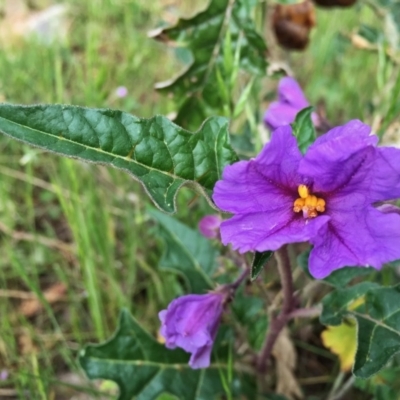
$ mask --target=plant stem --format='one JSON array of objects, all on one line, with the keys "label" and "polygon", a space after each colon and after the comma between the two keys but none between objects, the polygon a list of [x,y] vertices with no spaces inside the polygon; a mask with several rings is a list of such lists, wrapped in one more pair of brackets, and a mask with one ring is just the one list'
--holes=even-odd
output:
[{"label": "plant stem", "polygon": [[237,278],[237,280],[226,286],[233,291],[237,291],[236,290],[241,284],[249,275],[250,269],[249,267],[246,267],[243,271],[241,275]]},{"label": "plant stem", "polygon": [[301,318],[312,318],[316,317],[320,315],[323,307],[317,306],[313,307],[307,308],[301,308],[294,310],[288,314],[288,319]]},{"label": "plant stem", "polygon": [[257,364],[258,373],[265,374],[267,369],[267,365],[275,343],[281,331],[290,319],[291,313],[294,307],[293,286],[292,274],[291,267],[286,244],[274,253],[277,260],[279,273],[281,280],[283,295],[283,305],[280,313],[276,318],[272,320],[266,339],[258,357]]}]

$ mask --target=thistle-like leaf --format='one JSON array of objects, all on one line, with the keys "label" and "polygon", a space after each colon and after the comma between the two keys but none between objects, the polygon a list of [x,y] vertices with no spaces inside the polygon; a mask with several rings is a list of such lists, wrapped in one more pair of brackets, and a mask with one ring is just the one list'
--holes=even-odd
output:
[{"label": "thistle-like leaf", "polygon": [[173,46],[186,48],[190,51],[192,58],[190,65],[178,76],[166,82],[157,84],[157,88],[167,94],[173,95],[178,106],[178,113],[176,122],[186,127],[191,127],[210,115],[221,115],[227,99],[221,87],[222,81],[232,80],[239,70],[246,71],[251,74],[262,76],[266,70],[266,46],[264,40],[256,31],[251,13],[254,3],[247,0],[210,0],[208,7],[203,11],[189,19],[180,19],[175,26],[157,31],[154,37],[159,40]]},{"label": "thistle-like leaf", "polygon": [[191,184],[209,196],[224,167],[238,159],[229,143],[228,122],[225,118],[217,117],[208,119],[194,135],[173,123],[168,119],[159,115],[149,119],[142,119],[120,111],[105,109],[92,109],[74,106],[56,105],[43,105],[27,106],[0,104],[0,131],[11,137],[58,154],[91,162],[114,166],[129,173],[142,184],[150,197],[159,208],[167,212],[175,212],[175,196],[182,185]]},{"label": "thistle-like leaf", "polygon": [[[158,342],[133,319],[127,310],[123,310],[120,316],[119,325],[113,337],[106,342],[99,345],[89,345],[81,351],[79,359],[80,364],[90,379],[105,379],[115,381],[120,389],[119,400],[157,400],[164,394],[175,396],[179,399],[196,400],[206,400],[223,397],[226,392],[221,378],[227,375],[227,365],[222,363],[212,363],[208,369],[201,369],[193,370],[188,365],[189,355],[180,349],[170,350]],[[236,374],[235,379],[235,390],[240,392],[246,389],[241,384]],[[252,399],[256,396],[251,395],[245,398]]]}]

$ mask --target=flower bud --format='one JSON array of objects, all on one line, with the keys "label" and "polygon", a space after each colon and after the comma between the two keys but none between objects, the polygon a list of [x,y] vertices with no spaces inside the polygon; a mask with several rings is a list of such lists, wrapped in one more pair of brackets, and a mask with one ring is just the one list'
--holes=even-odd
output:
[{"label": "flower bud", "polygon": [[227,294],[223,292],[211,292],[204,295],[188,295],[177,298],[170,303],[167,309],[160,312],[159,317],[162,324],[160,332],[165,339],[167,348],[173,349],[179,347],[192,354],[189,361],[190,367],[194,369],[209,367],[212,348],[217,333]]}]

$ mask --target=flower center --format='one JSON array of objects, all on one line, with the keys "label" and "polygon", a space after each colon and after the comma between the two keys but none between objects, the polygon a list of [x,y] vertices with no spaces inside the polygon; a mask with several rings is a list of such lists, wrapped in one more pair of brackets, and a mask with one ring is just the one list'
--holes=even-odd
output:
[{"label": "flower center", "polygon": [[298,193],[300,197],[295,200],[293,206],[293,211],[297,213],[301,211],[303,212],[303,218],[313,218],[318,216],[318,213],[321,213],[325,211],[325,204],[326,206],[325,200],[314,195],[310,193],[306,185],[298,185]]}]

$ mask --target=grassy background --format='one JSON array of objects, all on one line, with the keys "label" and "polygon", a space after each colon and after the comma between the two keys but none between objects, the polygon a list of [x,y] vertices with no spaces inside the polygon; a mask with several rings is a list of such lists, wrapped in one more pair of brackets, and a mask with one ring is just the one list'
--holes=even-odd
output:
[{"label": "grassy background", "polygon": [[[95,398],[109,389],[91,384],[84,379],[76,363],[76,356],[84,343],[104,340],[114,329],[119,309],[125,306],[156,335],[158,327],[157,312],[183,290],[172,276],[157,270],[159,252],[146,211],[149,203],[141,187],[126,175],[114,170],[59,158],[0,136],[0,370],[7,370],[10,378],[0,382],[0,397],[13,394],[22,399],[71,399]],[[178,14],[189,14],[206,1],[86,0],[58,1],[68,6],[71,20],[66,41],[45,45],[31,35],[24,39],[12,34],[3,35],[0,56],[0,96],[3,101],[15,103],[66,103],[97,107],[113,107],[145,117],[157,114],[166,114],[174,110],[171,100],[159,96],[153,89],[153,83],[168,79],[181,69],[172,51],[147,38],[147,31],[170,21]],[[312,35],[312,44],[305,53],[284,55],[275,49],[274,56],[286,59],[303,85],[311,102],[324,102],[329,120],[336,122],[358,117],[372,123],[380,119],[394,102],[391,91],[397,71],[374,53],[357,50],[342,36],[357,28],[358,21],[372,22],[374,16],[367,8],[318,12],[318,24]],[[206,208],[186,189],[179,196],[179,217],[194,227]],[[63,295],[59,301],[49,305],[42,293],[58,284]],[[27,2],[29,15],[51,4],[51,0]],[[267,96],[275,90],[276,82],[266,78],[261,92]],[[126,98],[116,98],[115,89],[123,84],[130,92]],[[39,310],[31,315],[25,310],[38,296]],[[260,114],[266,103],[260,103]],[[0,3],[4,9],[9,2]]]}]

